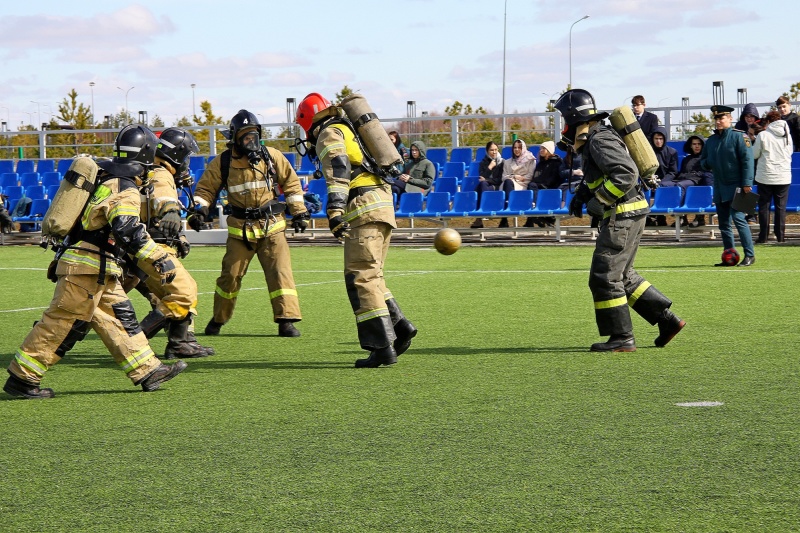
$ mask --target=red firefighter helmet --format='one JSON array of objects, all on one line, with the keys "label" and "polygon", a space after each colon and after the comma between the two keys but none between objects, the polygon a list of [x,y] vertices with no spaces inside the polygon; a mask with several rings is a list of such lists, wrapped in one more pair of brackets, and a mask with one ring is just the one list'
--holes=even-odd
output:
[{"label": "red firefighter helmet", "polygon": [[295,122],[300,125],[308,135],[312,127],[314,115],[323,110],[331,106],[331,102],[318,93],[310,93],[302,100],[298,106],[296,114]]}]

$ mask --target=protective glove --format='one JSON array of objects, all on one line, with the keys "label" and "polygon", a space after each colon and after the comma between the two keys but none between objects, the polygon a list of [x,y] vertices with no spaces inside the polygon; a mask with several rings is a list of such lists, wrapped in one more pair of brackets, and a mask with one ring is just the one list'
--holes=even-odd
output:
[{"label": "protective glove", "polygon": [[329,218],[329,225],[330,229],[334,236],[341,241],[343,239],[350,236],[349,231],[350,227],[349,223],[345,221],[341,215],[338,215],[333,217]]},{"label": "protective glove", "polygon": [[169,239],[174,239],[180,234],[181,228],[181,220],[180,213],[176,210],[174,211],[169,211],[163,215],[158,225],[163,235]]},{"label": "protective glove", "polygon": [[47,271],[47,279],[54,283],[58,282],[58,278],[56,274],[56,270],[58,261],[59,260],[53,259],[49,265]]},{"label": "protective glove", "polygon": [[191,248],[190,244],[182,234],[175,243],[177,256],[181,259],[185,258],[189,253]]},{"label": "protective glove", "polygon": [[293,215],[292,220],[292,228],[294,229],[294,233],[297,235],[298,231],[303,234],[308,226],[308,220],[311,218],[309,213],[305,211],[305,213]]},{"label": "protective glove", "polygon": [[164,257],[153,262],[154,269],[160,274],[160,281],[162,285],[170,284],[176,277],[175,265],[171,259],[167,256]]},{"label": "protective glove", "polygon": [[198,232],[201,231],[203,220],[205,220],[209,213],[208,207],[197,205],[195,207],[195,212],[191,214],[187,217],[187,225],[191,228]]},{"label": "protective glove", "polygon": [[569,214],[581,218],[583,215],[583,205],[587,203],[593,196],[592,193],[586,185],[582,184],[576,188],[575,194],[569,205]]}]

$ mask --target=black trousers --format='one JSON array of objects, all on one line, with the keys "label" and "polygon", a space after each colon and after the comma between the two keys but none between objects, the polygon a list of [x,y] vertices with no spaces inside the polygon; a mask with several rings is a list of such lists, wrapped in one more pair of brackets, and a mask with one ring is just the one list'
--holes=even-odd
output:
[{"label": "black trousers", "polygon": [[774,231],[776,238],[779,242],[783,242],[785,238],[785,230],[786,208],[790,185],[770,185],[758,183],[758,189],[759,199],[758,203],[759,209],[758,218],[760,226],[758,240],[760,242],[766,242],[769,236],[770,214],[770,204],[774,200],[775,208]]}]

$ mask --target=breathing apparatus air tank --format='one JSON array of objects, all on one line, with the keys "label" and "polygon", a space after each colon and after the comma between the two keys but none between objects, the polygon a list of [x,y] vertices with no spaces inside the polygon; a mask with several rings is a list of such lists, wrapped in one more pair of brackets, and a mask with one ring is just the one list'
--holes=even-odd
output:
[{"label": "breathing apparatus air tank", "polygon": [[364,144],[371,157],[383,171],[389,174],[396,172],[395,165],[403,163],[402,159],[387,133],[368,103],[365,97],[359,94],[351,94],[343,99],[339,105],[343,110],[355,128],[357,134]]},{"label": "breathing apparatus air tank", "polygon": [[659,168],[658,160],[652,147],[643,132],[635,116],[630,108],[625,105],[614,109],[610,115],[609,120],[612,126],[621,137],[638,169],[642,180],[647,184],[649,179]]},{"label": "breathing apparatus air tank", "polygon": [[89,156],[78,156],[72,163],[64,177],[54,198],[42,221],[42,229],[43,247],[45,240],[52,243],[62,241],[70,232],[81,216],[86,205],[96,186],[98,167],[95,161]]}]

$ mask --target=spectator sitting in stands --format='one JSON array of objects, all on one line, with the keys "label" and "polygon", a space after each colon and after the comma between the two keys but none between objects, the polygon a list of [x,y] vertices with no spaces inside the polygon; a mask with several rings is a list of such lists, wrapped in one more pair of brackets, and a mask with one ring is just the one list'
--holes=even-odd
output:
[{"label": "spectator sitting in stands", "polygon": [[409,157],[408,149],[404,145],[401,140],[399,133],[396,131],[392,131],[387,134],[405,163]]},{"label": "spectator sitting in stands", "polygon": [[392,192],[397,195],[398,201],[403,193],[407,192],[407,184],[416,187],[426,192],[430,189],[437,172],[435,164],[426,158],[426,145],[421,141],[416,141],[411,144],[410,153],[410,159],[405,163],[403,172],[395,181],[391,186]]},{"label": "spectator sitting in stands", "polygon": [[[521,139],[517,139],[512,146],[512,158],[504,161],[503,165],[502,182],[501,186],[506,196],[506,202],[510,192],[516,190],[526,190],[532,178],[536,165],[536,160],[532,153],[528,150],[526,144]],[[498,227],[508,227],[508,222],[507,218],[502,218]]]},{"label": "spectator sitting in stands", "polygon": [[632,109],[635,115],[645,136],[649,139],[656,129],[659,123],[656,115],[645,110],[645,98],[641,95],[636,95],[631,99]]},{"label": "spectator sitting in stands", "polygon": [[9,213],[3,204],[8,197],[4,195],[0,195],[0,231],[7,234],[12,232],[14,228],[14,224],[11,217]]},{"label": "spectator sitting in stands", "polygon": [[[547,141],[540,144],[539,161],[535,168],[531,181],[528,185],[528,189],[533,190],[535,195],[534,202],[538,197],[538,190],[543,189],[558,189],[562,181],[561,171],[562,165],[561,157],[555,154],[555,143],[552,141]],[[534,223],[541,227],[552,226],[555,222],[555,217],[528,217],[524,225],[526,227],[533,227]]]},{"label": "spectator sitting in stands", "polygon": [[785,96],[780,96],[776,101],[776,106],[778,111],[781,115],[781,119],[785,121],[788,125],[794,148],[794,151],[800,151],[800,117],[791,109],[790,100]]},{"label": "spectator sitting in stands", "polygon": [[[684,153],[687,154],[681,162],[680,171],[673,181],[676,185],[681,187],[683,190],[682,196],[685,196],[686,189],[691,186],[700,185],[713,186],[713,173],[702,169],[700,165],[700,157],[704,144],[704,140],[700,137],[696,135],[692,135],[685,142],[683,148]],[[705,225],[705,215],[696,215],[695,220],[688,224],[694,228]]]},{"label": "spectator sitting in stands", "polygon": [[[480,205],[480,200],[483,192],[499,189],[502,179],[503,159],[496,143],[489,141],[486,145],[486,154],[479,165],[479,182],[476,188],[478,205]],[[477,218],[470,227],[474,229],[483,228],[483,223],[481,218]]]},{"label": "spectator sitting in stands", "polygon": [[580,154],[572,153],[570,159],[570,154],[562,160],[561,169],[560,167],[561,185],[558,187],[564,191],[570,191],[574,192],[576,188],[583,179],[583,172],[581,168],[581,158]]},{"label": "spectator sitting in stands", "polygon": [[[666,130],[661,126],[657,126],[650,138],[650,142],[653,148],[659,164],[659,168],[656,172],[656,177],[661,180],[660,186],[665,187],[673,187],[679,185],[674,180],[678,171],[678,155],[676,150],[666,144]],[[667,226],[666,218],[663,214],[657,216],[648,218],[648,222],[655,218],[655,223],[649,225],[663,226]],[[682,189],[682,195],[686,191]]]},{"label": "spectator sitting in stands", "polygon": [[756,170],[755,181],[758,185],[759,205],[758,217],[760,228],[759,236],[756,242],[766,244],[769,234],[770,212],[770,203],[774,201],[775,209],[774,232],[778,242],[785,242],[785,229],[786,207],[791,180],[791,165],[793,146],[789,129],[787,123],[781,119],[779,111],[770,111],[762,122],[765,128],[757,137],[756,141],[752,148],[753,152],[753,157],[759,161]]}]

